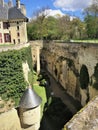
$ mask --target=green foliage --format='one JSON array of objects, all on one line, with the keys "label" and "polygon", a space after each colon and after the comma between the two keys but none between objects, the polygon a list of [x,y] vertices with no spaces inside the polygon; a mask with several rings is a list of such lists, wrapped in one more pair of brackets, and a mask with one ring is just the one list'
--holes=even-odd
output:
[{"label": "green foliage", "polygon": [[89,76],[87,68],[85,65],[82,65],[80,72],[80,86],[82,89],[86,89],[88,86],[89,80]]},{"label": "green foliage", "polygon": [[29,47],[21,49],[18,53],[20,53],[21,60],[25,62],[26,60],[28,63],[29,67],[31,70],[32,72],[33,70],[32,58],[31,47],[30,45]]},{"label": "green foliage", "polygon": [[85,19],[86,27],[88,38],[92,39],[90,38],[94,39],[98,39],[98,0],[93,0],[91,5],[87,8],[85,10]]},{"label": "green foliage", "polygon": [[10,98],[14,99],[14,100],[17,106],[18,104],[18,102],[21,96],[24,91],[27,84],[26,83],[24,78],[22,66],[22,62],[26,61],[27,59],[29,66],[31,66],[30,61],[30,56],[29,58],[30,54],[29,55],[30,51],[30,47],[26,48],[24,48],[20,50],[15,50],[11,51],[3,52],[0,53],[0,97],[1,97],[5,100]]},{"label": "green foliage", "polygon": [[47,16],[49,15],[44,13],[45,9],[43,11],[43,9],[36,12],[35,17],[35,19],[33,19],[28,23],[27,30],[29,40],[43,39],[48,40],[62,40],[67,41],[75,39],[98,39],[98,0],[93,0],[91,5],[84,10],[85,17],[84,21],[83,21],[78,18],[74,18],[71,20],[70,21],[70,16],[66,15],[62,16],[56,15],[55,17],[49,16]]},{"label": "green foliage", "polygon": [[28,24],[27,29],[28,27],[27,31],[29,40],[43,39],[48,40],[46,39],[51,40],[60,40],[69,41],[71,39],[82,39],[86,36],[85,33],[86,32],[85,29],[85,23],[80,20],[77,18],[75,18],[75,19],[71,21],[69,16],[66,16],[66,15],[62,17],[59,16],[55,17],[51,17],[53,16],[46,17],[42,15],[43,16],[36,16],[36,19],[34,19],[30,22]]},{"label": "green foliage", "polygon": [[40,86],[34,85],[33,88],[36,93],[42,98],[41,108],[41,112],[43,116],[43,114],[44,106],[47,101],[46,97],[46,93],[45,88]]},{"label": "green foliage", "polygon": [[91,15],[87,15],[85,19],[86,24],[86,28],[88,37],[94,39],[98,38],[98,17],[96,17]]}]

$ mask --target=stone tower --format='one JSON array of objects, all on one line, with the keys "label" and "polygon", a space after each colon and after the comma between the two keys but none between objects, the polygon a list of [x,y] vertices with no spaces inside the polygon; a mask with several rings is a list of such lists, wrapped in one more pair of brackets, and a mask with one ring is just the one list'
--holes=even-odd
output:
[{"label": "stone tower", "polygon": [[19,10],[20,6],[20,0],[16,0],[16,6]]},{"label": "stone tower", "polygon": [[13,7],[13,4],[12,0],[9,0],[8,2],[8,6],[9,8]]},{"label": "stone tower", "polygon": [[22,129],[29,130],[27,129],[32,130],[38,130],[40,126],[40,110],[41,98],[35,93],[33,89],[29,87],[24,93],[20,101],[19,107],[20,109],[20,117]]},{"label": "stone tower", "polygon": [[4,6],[4,0],[0,0],[0,5]]}]

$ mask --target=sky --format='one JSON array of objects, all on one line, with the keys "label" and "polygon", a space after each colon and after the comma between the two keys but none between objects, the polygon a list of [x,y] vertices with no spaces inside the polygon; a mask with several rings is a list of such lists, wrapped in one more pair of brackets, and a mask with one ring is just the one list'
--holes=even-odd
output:
[{"label": "sky", "polygon": [[[49,7],[51,9],[51,13],[54,14],[57,12],[57,13],[66,14],[73,16],[79,17],[79,18],[83,19],[83,13],[82,13],[84,8],[88,7],[92,2],[92,0],[20,0],[20,2],[26,6],[27,13],[27,17],[32,18],[33,14],[33,12],[35,12],[37,10],[42,8],[43,7]],[[15,0],[12,0],[15,6],[16,1],[15,3]],[[5,2],[8,2],[8,0],[5,0]]]}]

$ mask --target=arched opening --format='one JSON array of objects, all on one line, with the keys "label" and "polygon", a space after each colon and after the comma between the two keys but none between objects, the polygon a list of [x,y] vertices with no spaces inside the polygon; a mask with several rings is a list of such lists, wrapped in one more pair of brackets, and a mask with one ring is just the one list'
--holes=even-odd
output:
[{"label": "arched opening", "polygon": [[89,75],[87,67],[84,65],[82,65],[80,72],[80,87],[83,89],[87,89],[89,82]]},{"label": "arched opening", "polygon": [[55,67],[54,73],[55,71],[55,76],[57,76],[58,72],[57,68]]}]

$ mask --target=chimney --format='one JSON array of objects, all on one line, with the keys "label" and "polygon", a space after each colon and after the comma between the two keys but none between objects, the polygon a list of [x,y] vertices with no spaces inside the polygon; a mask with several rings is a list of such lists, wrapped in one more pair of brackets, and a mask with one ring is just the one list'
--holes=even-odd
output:
[{"label": "chimney", "polygon": [[24,4],[21,4],[21,11],[24,15],[25,17],[26,15],[26,9]]},{"label": "chimney", "polygon": [[20,8],[20,0],[16,0],[16,7],[19,8]]},{"label": "chimney", "polygon": [[4,0],[0,0],[0,6],[1,4],[4,8]]},{"label": "chimney", "polygon": [[12,0],[9,0],[8,2],[8,6],[9,8],[13,7],[13,4]]}]

